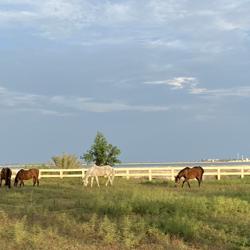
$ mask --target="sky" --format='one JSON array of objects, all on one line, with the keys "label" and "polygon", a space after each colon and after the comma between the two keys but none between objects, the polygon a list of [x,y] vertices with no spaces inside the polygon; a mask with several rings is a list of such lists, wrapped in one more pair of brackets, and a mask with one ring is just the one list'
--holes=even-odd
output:
[{"label": "sky", "polygon": [[97,132],[102,132],[110,143],[119,147],[122,151],[120,158],[123,162],[156,162],[197,160],[211,158],[235,158],[239,155],[250,156],[250,69],[250,0],[212,0],[208,1],[188,0],[47,0],[0,0],[0,163],[19,163],[48,162],[52,156],[64,153],[76,154],[79,158],[89,149]]}]

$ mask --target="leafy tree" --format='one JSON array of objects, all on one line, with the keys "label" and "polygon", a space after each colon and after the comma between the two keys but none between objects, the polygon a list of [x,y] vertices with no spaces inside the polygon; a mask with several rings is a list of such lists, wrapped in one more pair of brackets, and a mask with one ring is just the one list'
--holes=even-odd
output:
[{"label": "leafy tree", "polygon": [[113,166],[116,163],[120,163],[120,161],[117,157],[119,156],[121,152],[119,148],[108,143],[107,140],[102,133],[98,132],[97,133],[94,142],[90,149],[91,150],[88,150],[86,154],[84,154],[81,158],[85,160],[88,163],[93,162],[97,165],[99,166],[104,165],[109,165]]},{"label": "leafy tree", "polygon": [[64,152],[64,154],[60,156],[56,156],[52,157],[52,160],[53,162],[56,166],[58,168],[68,169],[69,168],[79,168],[81,167],[81,163],[78,158],[74,155],[66,154]]}]

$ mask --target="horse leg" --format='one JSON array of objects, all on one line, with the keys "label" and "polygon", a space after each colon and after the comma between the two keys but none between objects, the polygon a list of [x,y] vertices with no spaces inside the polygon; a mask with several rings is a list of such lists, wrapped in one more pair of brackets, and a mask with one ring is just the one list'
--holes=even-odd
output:
[{"label": "horse leg", "polygon": [[108,179],[105,185],[108,186],[108,182],[109,184],[109,181],[112,186],[109,174],[107,177]]},{"label": "horse leg", "polygon": [[200,181],[201,181],[197,176],[196,179],[198,181],[198,185],[200,188]]},{"label": "horse leg", "polygon": [[203,175],[201,175],[200,180],[200,184],[203,180]]},{"label": "horse leg", "polygon": [[2,185],[2,178],[0,178],[0,188]]},{"label": "horse leg", "polygon": [[36,182],[36,180],[34,176],[33,178],[33,186],[35,186]]},{"label": "horse leg", "polygon": [[190,189],[191,187],[189,181],[187,179],[187,182]]},{"label": "horse leg", "polygon": [[100,187],[98,177],[96,175],[95,177],[98,187]]},{"label": "horse leg", "polygon": [[36,179],[37,185],[38,187],[39,185],[39,178]]},{"label": "horse leg", "polygon": [[94,177],[91,177],[91,187],[92,189],[94,178]]},{"label": "horse leg", "polygon": [[111,185],[113,185],[113,183],[115,175],[113,174],[112,173],[111,181]]},{"label": "horse leg", "polygon": [[112,177],[109,175],[109,180],[111,187],[113,184]]},{"label": "horse leg", "polygon": [[184,184],[186,181],[186,179],[185,179],[182,184],[182,189],[184,185]]}]

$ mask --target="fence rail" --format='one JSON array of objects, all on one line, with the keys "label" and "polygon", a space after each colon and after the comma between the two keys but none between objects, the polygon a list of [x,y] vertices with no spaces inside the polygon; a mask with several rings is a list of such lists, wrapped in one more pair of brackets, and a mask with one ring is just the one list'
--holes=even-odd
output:
[{"label": "fence rail", "polygon": [[[164,178],[174,180],[174,176],[184,167],[176,167],[163,166],[159,167],[135,167],[119,168],[115,168],[116,176],[123,177],[127,179],[134,178],[143,178],[141,177],[147,178],[150,182],[154,178]],[[203,176],[215,176],[219,181],[222,176],[240,176],[238,177],[243,178],[250,175],[250,166],[246,166],[242,165],[243,166],[211,166],[203,167],[205,171]],[[84,178],[87,168],[80,169],[40,169],[39,174],[39,178],[62,178],[60,179],[71,177],[77,177]],[[20,169],[12,168],[12,178],[15,178],[16,173]]]}]

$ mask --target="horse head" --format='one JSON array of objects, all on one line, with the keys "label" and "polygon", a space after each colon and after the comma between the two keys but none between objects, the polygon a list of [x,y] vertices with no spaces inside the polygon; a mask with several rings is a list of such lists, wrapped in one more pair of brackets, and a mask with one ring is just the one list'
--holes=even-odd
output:
[{"label": "horse head", "polygon": [[84,179],[83,180],[83,184],[86,188],[88,184],[89,175],[85,175]]},{"label": "horse head", "polygon": [[14,182],[14,186],[17,187],[19,178],[18,179],[18,175],[16,175]]},{"label": "horse head", "polygon": [[178,175],[176,176],[175,177],[175,186],[176,188],[179,183],[180,183],[180,179],[181,179],[179,175]]}]

